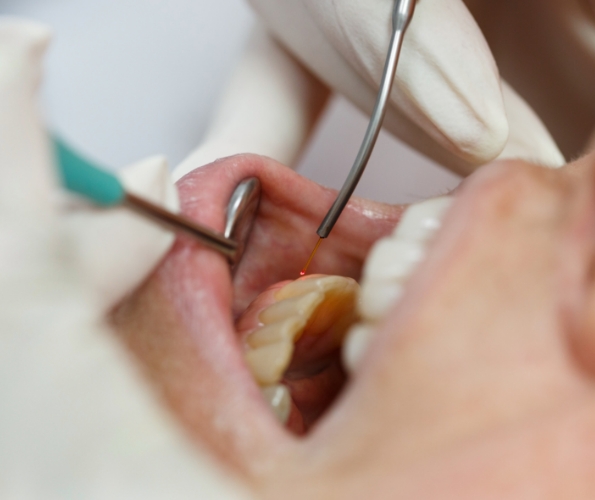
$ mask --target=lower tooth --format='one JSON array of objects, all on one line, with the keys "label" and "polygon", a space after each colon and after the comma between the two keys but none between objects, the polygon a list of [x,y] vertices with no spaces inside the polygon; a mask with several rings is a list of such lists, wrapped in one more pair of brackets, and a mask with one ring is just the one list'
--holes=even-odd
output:
[{"label": "lower tooth", "polygon": [[[289,390],[280,383],[292,360],[295,344],[306,331],[312,338],[329,334],[320,345],[331,352],[339,346],[348,328],[355,320],[355,311],[359,286],[354,279],[335,276],[315,276],[311,278],[301,279],[284,286],[273,295],[267,294],[260,303],[255,301],[238,323],[241,335],[245,340],[245,362],[255,380],[262,389],[263,395],[281,422],[287,422],[292,405]],[[271,305],[264,306],[270,298],[275,300]],[[255,323],[255,319],[259,324],[254,330],[250,329]]]},{"label": "lower tooth", "polygon": [[293,342],[289,341],[281,341],[276,343],[264,346],[254,349],[248,349],[245,354],[245,359],[252,374],[259,385],[263,386],[275,384],[280,380],[290,363],[294,348]]},{"label": "lower tooth", "polygon": [[345,290],[347,288],[357,287],[356,283],[353,279],[338,276],[312,275],[297,280],[287,285],[277,292],[276,297],[279,300],[301,296],[308,293],[317,291],[325,294],[329,292]]},{"label": "lower tooth", "polygon": [[361,324],[351,328],[345,339],[342,351],[342,358],[344,366],[348,373],[352,373],[356,370],[358,365],[366,350],[370,340],[371,340],[373,327],[369,325]]},{"label": "lower tooth", "polygon": [[254,349],[282,341],[288,341],[295,342],[302,332],[306,324],[306,320],[300,316],[296,316],[277,323],[270,324],[260,328],[255,332],[249,335],[246,341],[248,345]]},{"label": "lower tooth", "polygon": [[280,384],[265,387],[261,389],[264,398],[269,404],[273,412],[281,424],[285,425],[287,423],[291,409],[291,399],[289,389],[285,386]]},{"label": "lower tooth", "polygon": [[299,315],[306,318],[317,308],[324,299],[324,294],[317,292],[311,292],[302,296],[286,299],[275,303],[260,313],[259,318],[263,324],[269,324],[285,320],[289,317]]}]

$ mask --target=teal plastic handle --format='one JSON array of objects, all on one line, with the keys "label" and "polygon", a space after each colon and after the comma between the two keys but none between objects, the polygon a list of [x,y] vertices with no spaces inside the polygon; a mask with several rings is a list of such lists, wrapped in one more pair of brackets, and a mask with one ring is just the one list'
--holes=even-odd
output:
[{"label": "teal plastic handle", "polygon": [[116,176],[94,165],[80,155],[59,139],[54,137],[53,142],[58,169],[61,176],[63,185],[69,190],[83,196],[94,203],[104,206],[113,206],[123,202],[126,194],[122,185]]}]

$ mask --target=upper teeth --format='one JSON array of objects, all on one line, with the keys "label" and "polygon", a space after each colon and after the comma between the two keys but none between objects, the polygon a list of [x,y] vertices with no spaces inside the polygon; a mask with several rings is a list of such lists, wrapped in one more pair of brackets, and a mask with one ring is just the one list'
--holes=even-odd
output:
[{"label": "upper teeth", "polygon": [[430,199],[423,202],[411,205],[405,212],[402,217],[394,232],[394,237],[411,241],[426,242],[433,237],[440,228],[445,214],[452,204],[453,200],[453,196],[444,196],[442,197]]},{"label": "upper teeth", "polygon": [[348,334],[343,347],[343,360],[348,371],[354,371],[365,351],[370,339],[373,324],[381,320],[402,296],[406,281],[424,258],[428,244],[441,226],[445,214],[454,198],[447,196],[429,200],[410,206],[403,215],[400,222],[391,236],[378,241],[370,253],[365,265],[363,273],[361,300],[359,304],[359,313],[365,321],[365,325],[356,325]]}]

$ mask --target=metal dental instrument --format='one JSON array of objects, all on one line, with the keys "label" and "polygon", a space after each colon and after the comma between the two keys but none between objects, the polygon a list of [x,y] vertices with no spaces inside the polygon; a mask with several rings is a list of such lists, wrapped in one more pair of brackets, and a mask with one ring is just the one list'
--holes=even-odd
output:
[{"label": "metal dental instrument", "polygon": [[220,234],[211,229],[201,225],[182,215],[174,213],[126,191],[116,176],[93,165],[60,140],[55,137],[53,141],[56,154],[58,168],[64,185],[68,189],[103,207],[124,206],[171,230],[187,234],[227,257],[233,265],[240,261],[260,200],[260,181],[255,178],[248,178],[241,182],[233,193],[227,208],[227,218],[225,234]]},{"label": "metal dental instrument", "polygon": [[226,226],[224,232],[224,237],[232,240],[238,243],[238,247],[234,258],[232,258],[232,263],[237,264],[243,255],[255,218],[259,206],[261,195],[261,184],[257,177],[252,177],[244,180],[237,186],[232,195],[228,204],[226,218]]},{"label": "metal dental instrument", "polygon": [[[393,11],[392,20],[392,35],[380,87],[368,127],[358,154],[345,182],[335,201],[316,232],[320,238],[316,247],[309,258],[308,265],[312,259],[322,240],[328,237],[352,195],[367,165],[379,134],[386,111],[397,68],[405,32],[409,25],[415,11],[415,0],[396,0]],[[301,274],[305,274],[308,266],[306,265]]]}]

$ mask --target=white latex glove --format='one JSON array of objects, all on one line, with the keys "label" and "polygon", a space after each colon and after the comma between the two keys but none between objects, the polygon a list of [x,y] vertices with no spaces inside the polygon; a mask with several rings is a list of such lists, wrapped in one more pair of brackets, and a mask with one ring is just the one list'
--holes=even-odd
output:
[{"label": "white latex glove", "polygon": [[[179,176],[216,157],[242,152],[266,154],[286,163],[292,164],[317,117],[316,106],[323,101],[311,97],[323,95],[325,86],[342,94],[367,113],[371,112],[384,65],[391,32],[391,15],[393,0],[345,0],[338,2],[327,0],[250,0],[270,32],[293,55],[289,55],[273,41],[263,42],[265,34],[256,34],[261,42],[252,44],[234,77],[203,146],[179,168],[175,175]],[[468,174],[477,166],[495,158],[521,158],[535,160],[548,166],[561,166],[564,159],[548,131],[521,97],[502,85],[496,65],[481,31],[461,0],[419,0],[414,18],[407,33],[385,124],[387,130],[436,161],[461,174]],[[300,60],[317,78],[310,76],[293,58]],[[288,134],[294,141],[289,145]]]},{"label": "white latex glove", "polygon": [[[85,204],[72,202],[67,202],[61,212],[71,234],[75,235],[73,241],[80,263],[80,269],[87,282],[93,289],[99,310],[106,312],[143,281],[171,246],[175,236],[125,208],[101,209]],[[128,191],[175,211],[179,209],[178,194],[171,178],[166,160],[161,157],[153,157],[124,168],[117,173]]]},{"label": "white latex glove", "polygon": [[241,153],[252,153],[271,157],[289,166],[294,164],[323,109],[329,95],[329,89],[310,73],[265,32],[262,26],[257,26],[219,104],[203,142],[198,149],[174,170],[173,175],[176,180],[197,168],[221,158]]},{"label": "white latex glove", "polygon": [[[115,499],[245,498],[198,452],[157,403],[114,335],[102,324],[103,310],[138,284],[171,244],[171,236],[144,224],[140,219],[116,211],[66,217],[55,209],[55,182],[48,141],[40,120],[35,97],[40,76],[41,59],[49,38],[48,31],[40,25],[0,17],[0,454],[0,499],[56,498]],[[125,173],[127,182],[141,192],[174,207],[177,198],[160,160],[148,160]],[[81,239],[79,229],[84,226],[88,232]],[[96,267],[92,273],[83,273],[82,269]]]}]

